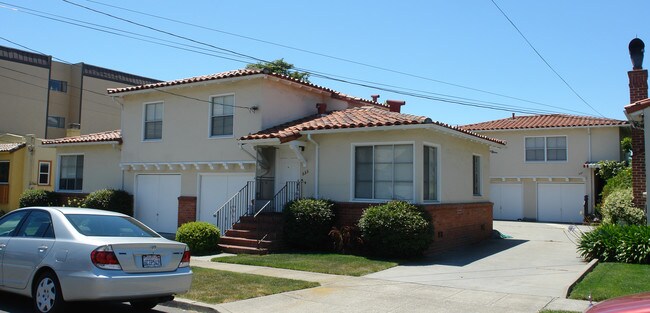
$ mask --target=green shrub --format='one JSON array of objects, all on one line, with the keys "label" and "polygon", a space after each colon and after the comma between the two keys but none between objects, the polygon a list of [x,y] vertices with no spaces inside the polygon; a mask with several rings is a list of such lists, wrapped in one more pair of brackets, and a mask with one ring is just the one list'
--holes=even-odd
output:
[{"label": "green shrub", "polygon": [[637,225],[645,224],[645,215],[643,210],[635,207],[632,202],[633,196],[631,188],[621,189],[615,190],[605,198],[601,209],[601,213],[603,217],[603,223],[610,224]]},{"label": "green shrub", "polygon": [[105,210],[122,213],[128,215],[133,216],[133,203],[131,195],[125,191],[121,190],[105,189],[100,189],[89,194],[84,201],[83,206],[90,208]]},{"label": "green shrub", "polygon": [[618,262],[648,264],[650,263],[650,227],[638,225],[624,225],[604,224],[590,232],[583,234],[578,245],[578,251],[582,257],[589,261],[596,258],[603,262]]},{"label": "green shrub", "polygon": [[29,189],[24,191],[21,195],[19,199],[19,207],[46,206],[53,206],[58,205],[58,200],[55,193],[50,191],[43,190],[37,189]]},{"label": "green shrub", "polygon": [[64,205],[66,207],[79,207],[77,208],[85,207],[85,198],[73,197],[69,197]]},{"label": "green shrub", "polygon": [[182,225],[177,230],[175,239],[188,245],[193,255],[202,255],[211,254],[218,251],[218,242],[220,238],[220,230],[215,226],[207,222],[190,222]]},{"label": "green shrub", "polygon": [[334,222],[333,204],[330,200],[316,199],[299,199],[290,202],[285,206],[284,213],[285,224],[284,225],[284,240],[290,245],[298,249],[323,250],[330,247],[328,234]]},{"label": "green shrub", "polygon": [[616,190],[630,188],[632,187],[632,172],[631,167],[628,166],[617,171],[615,175],[608,179],[607,180],[602,192],[601,193],[603,200],[606,199],[609,194]]},{"label": "green shrub", "polygon": [[372,206],[366,209],[359,222],[359,226],[364,242],[369,245],[370,249],[375,253],[379,255],[392,257],[396,256],[405,257],[419,256],[428,248],[433,238],[433,227],[430,219],[427,213],[406,202],[398,201],[393,201],[382,205]]}]

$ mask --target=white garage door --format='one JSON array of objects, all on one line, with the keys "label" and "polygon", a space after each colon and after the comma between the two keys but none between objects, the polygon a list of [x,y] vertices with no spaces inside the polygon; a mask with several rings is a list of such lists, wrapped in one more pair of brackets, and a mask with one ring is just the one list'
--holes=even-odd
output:
[{"label": "white garage door", "polygon": [[566,183],[558,184],[540,184],[538,186],[538,221],[574,223],[582,223],[583,219],[582,215],[584,196],[586,191],[585,184],[570,184]]},{"label": "white garage door", "polygon": [[216,220],[213,214],[218,209],[227,201],[247,184],[248,181],[254,181],[254,174],[211,174],[209,175],[200,175],[200,181],[199,220],[209,222],[216,225]]},{"label": "white garage door", "polygon": [[159,232],[168,233],[175,233],[177,229],[178,217],[178,198],[181,192],[181,175],[136,175],[136,181],[135,204],[135,217],[150,227]]},{"label": "white garage door", "polygon": [[500,220],[516,220],[524,218],[523,211],[523,191],[522,184],[491,184],[490,195],[491,202],[494,202],[493,211],[493,218]]}]

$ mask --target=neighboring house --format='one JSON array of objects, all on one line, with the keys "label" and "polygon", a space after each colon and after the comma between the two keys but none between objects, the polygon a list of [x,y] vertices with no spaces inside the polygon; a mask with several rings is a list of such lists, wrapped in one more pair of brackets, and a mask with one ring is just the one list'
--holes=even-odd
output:
[{"label": "neighboring house", "polygon": [[273,73],[245,69],[148,85],[110,89],[109,93],[123,103],[121,163],[125,189],[135,195],[135,216],[160,232],[173,232],[184,222],[198,220],[212,222],[225,231],[243,215],[263,211],[281,211],[284,203],[300,196],[332,199],[338,203],[340,220],[356,221],[366,205],[398,199],[424,205],[434,217],[437,241],[442,245],[453,240],[469,242],[490,236],[492,228],[491,204],[489,200],[489,171],[490,149],[504,146],[504,142],[434,121],[425,117],[399,113],[404,101],[389,101],[385,104],[349,96],[333,90]]},{"label": "neighboring house", "polygon": [[645,127],[645,116],[650,116],[650,100],[648,97],[648,71],[642,65],[644,50],[644,44],[642,40],[635,38],[629,43],[629,50],[633,65],[633,69],[628,71],[630,95],[630,104],[625,107],[625,113],[629,121],[633,123],[632,132],[632,141],[633,151],[632,160],[633,188],[634,204],[648,213],[647,201],[648,187],[650,183],[646,174],[646,170],[649,166],[650,160],[646,158],[646,150],[650,145],[647,141],[650,140],[650,127]]},{"label": "neighboring house", "polygon": [[83,63],[69,64],[53,61],[51,56],[0,46],[0,108],[5,114],[0,115],[0,133],[12,133],[22,135],[32,134],[37,138],[58,138],[71,135],[86,134],[116,129],[120,129],[120,105],[106,95],[106,88],[136,85],[158,82],[152,79],[87,64]]},{"label": "neighboring house", "polygon": [[36,189],[53,190],[53,176],[52,163],[55,153],[54,149],[45,148],[40,145],[40,140],[31,136],[21,136],[13,134],[0,134],[0,211],[8,212],[19,207],[19,200],[20,196],[25,189]]},{"label": "neighboring house", "polygon": [[[629,124],[625,121],[603,118],[557,114],[525,116],[513,116],[509,118],[462,126],[463,129],[507,141],[507,147],[493,153],[490,162],[490,198],[494,205],[493,212],[495,219],[513,220],[533,220],[553,222],[582,223],[585,214],[593,213],[593,208],[602,190],[603,180],[596,174],[597,162],[603,160],[622,160],[620,142],[623,136],[629,133]],[[585,212],[585,199],[587,206]]]},{"label": "neighboring house", "polygon": [[83,196],[96,190],[105,188],[116,189],[122,189],[122,172],[119,167],[121,150],[122,138],[119,130],[113,130],[99,133],[54,139],[45,140],[41,143],[45,147],[56,148],[56,159],[58,165],[56,169],[56,179],[54,183],[55,191],[70,196]]}]

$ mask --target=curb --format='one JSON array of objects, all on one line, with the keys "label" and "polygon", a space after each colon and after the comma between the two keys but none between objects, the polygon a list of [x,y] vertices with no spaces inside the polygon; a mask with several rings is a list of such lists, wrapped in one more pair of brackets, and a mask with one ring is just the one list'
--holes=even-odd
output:
[{"label": "curb", "polygon": [[594,260],[590,261],[580,274],[579,274],[573,282],[567,286],[565,293],[565,298],[568,298],[573,288],[580,281],[589,273],[590,273],[599,262],[599,260],[597,259],[592,259]]},{"label": "curb", "polygon": [[197,301],[180,298],[177,298],[171,301],[162,303],[160,305],[181,309],[186,310],[190,310],[203,313],[219,313],[219,312],[214,305],[209,304]]}]

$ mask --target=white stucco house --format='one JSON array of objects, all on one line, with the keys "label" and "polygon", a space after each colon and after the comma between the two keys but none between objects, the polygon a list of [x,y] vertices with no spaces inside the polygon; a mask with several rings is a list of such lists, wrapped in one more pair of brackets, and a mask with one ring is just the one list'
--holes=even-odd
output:
[{"label": "white stucco house", "polygon": [[552,222],[582,223],[586,209],[588,214],[593,212],[595,204],[604,183],[598,176],[596,169],[598,161],[605,160],[620,161],[622,158],[620,144],[622,137],[629,134],[629,123],[625,121],[603,118],[557,114],[545,115],[517,116],[462,126],[463,129],[507,141],[505,149],[493,150],[490,160],[490,176],[489,181],[490,199],[494,204],[494,219],[513,220],[532,220]]}]

